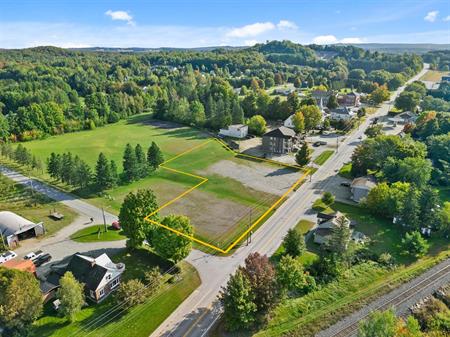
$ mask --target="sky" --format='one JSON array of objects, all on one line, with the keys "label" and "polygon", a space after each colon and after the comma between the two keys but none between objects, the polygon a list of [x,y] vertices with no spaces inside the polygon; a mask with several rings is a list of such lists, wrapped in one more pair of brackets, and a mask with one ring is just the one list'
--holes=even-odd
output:
[{"label": "sky", "polygon": [[22,48],[47,45],[69,48],[94,47],[171,47],[248,46],[269,40],[289,40],[303,44],[358,43],[450,43],[450,0],[444,0],[303,0],[96,0],[0,0],[0,48]]}]

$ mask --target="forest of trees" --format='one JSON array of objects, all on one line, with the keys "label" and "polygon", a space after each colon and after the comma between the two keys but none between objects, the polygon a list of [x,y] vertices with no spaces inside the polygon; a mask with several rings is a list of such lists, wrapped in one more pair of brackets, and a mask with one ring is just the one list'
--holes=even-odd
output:
[{"label": "forest of trees", "polygon": [[[156,117],[215,130],[233,123],[242,123],[244,118],[259,114],[268,119],[283,118],[297,110],[298,100],[294,95],[284,103],[277,97],[270,97],[264,89],[286,83],[294,83],[297,87],[319,85],[335,90],[349,85],[360,91],[370,93],[380,85],[386,85],[391,89],[398,87],[409,77],[421,69],[422,61],[420,57],[411,54],[393,55],[365,51],[356,47],[332,46],[304,46],[287,41],[273,41],[249,48],[233,50],[218,49],[210,51],[169,51],[134,53],[74,51],[50,47],[0,51],[0,140],[24,141],[43,137],[48,134],[57,134],[98,127],[146,111],[155,113]],[[333,57],[319,57],[317,53],[327,53]],[[234,88],[241,88],[239,97]]]}]

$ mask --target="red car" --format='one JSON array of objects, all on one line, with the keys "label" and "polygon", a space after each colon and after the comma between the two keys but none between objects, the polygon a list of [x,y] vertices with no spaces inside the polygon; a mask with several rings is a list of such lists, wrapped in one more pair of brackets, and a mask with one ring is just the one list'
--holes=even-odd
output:
[{"label": "red car", "polygon": [[113,229],[118,230],[122,229],[121,228],[120,223],[119,221],[115,221],[111,223],[113,224],[111,225]]}]

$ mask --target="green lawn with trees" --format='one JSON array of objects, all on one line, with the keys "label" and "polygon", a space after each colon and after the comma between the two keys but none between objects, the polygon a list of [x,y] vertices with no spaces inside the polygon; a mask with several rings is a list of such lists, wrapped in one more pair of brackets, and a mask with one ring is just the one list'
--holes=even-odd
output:
[{"label": "green lawn with trees", "polygon": [[[160,287],[141,302],[126,310],[119,310],[113,313],[117,315],[111,322],[107,322],[111,316],[107,316],[103,319],[98,319],[104,314],[113,308],[117,303],[115,298],[119,293],[115,293],[99,305],[90,303],[74,316],[71,324],[68,319],[58,316],[49,303],[44,308],[44,315],[33,324],[31,337],[51,337],[68,336],[72,334],[79,335],[88,335],[98,337],[112,334],[125,336],[130,335],[138,337],[148,337],[178,305],[200,285],[200,279],[195,269],[186,262],[180,262],[181,271],[177,276],[163,275]],[[122,279],[122,285],[131,280],[144,280],[145,274],[154,267],[159,267],[163,272],[172,266],[166,261],[143,248],[131,251],[125,251],[111,258],[116,262],[123,262],[127,267]]]}]

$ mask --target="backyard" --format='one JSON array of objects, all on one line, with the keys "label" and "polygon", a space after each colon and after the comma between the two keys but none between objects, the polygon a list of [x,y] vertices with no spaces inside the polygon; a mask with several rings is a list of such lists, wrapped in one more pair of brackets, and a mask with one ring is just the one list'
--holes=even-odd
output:
[{"label": "backyard", "polygon": [[[113,213],[118,214],[123,199],[130,192],[142,188],[149,188],[154,191],[161,209],[160,214],[182,214],[189,217],[194,227],[196,237],[220,247],[226,248],[233,241],[257,219],[299,179],[300,175],[297,170],[270,163],[238,156],[222,144],[198,130],[170,123],[153,120],[150,115],[140,115],[130,119],[90,131],[66,134],[26,143],[25,147],[44,162],[51,152],[60,153],[69,151],[87,162],[93,170],[99,153],[103,152],[108,158],[116,161],[120,173],[123,152],[127,142],[132,145],[141,144],[145,150],[154,140],[162,150],[166,163],[155,172],[144,178],[129,184],[122,184],[101,194],[84,191],[72,191],[88,201]],[[199,183],[204,179],[208,181],[175,202],[165,206],[169,202]],[[41,178],[67,189],[67,186],[62,186],[44,174]]]},{"label": "backyard", "polygon": [[[172,283],[168,281],[171,276],[166,274],[163,278],[165,282],[159,291],[148,299],[145,303],[136,306],[127,310],[126,307],[113,310],[116,305],[113,295],[100,304],[89,303],[77,316],[75,322],[70,323],[64,318],[57,316],[50,303],[45,306],[43,316],[34,323],[31,337],[55,337],[82,336],[87,335],[95,337],[118,336],[148,337],[183,300],[191,294],[200,284],[200,279],[195,269],[186,262],[180,262],[181,271],[178,280]],[[125,251],[113,257],[114,262],[123,262],[126,266],[126,270],[123,275],[122,281],[137,278],[142,279],[145,271],[155,266],[159,266],[162,271],[166,270],[170,267],[166,261],[144,249],[131,252]]]}]

